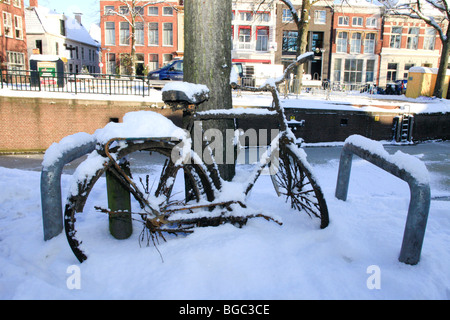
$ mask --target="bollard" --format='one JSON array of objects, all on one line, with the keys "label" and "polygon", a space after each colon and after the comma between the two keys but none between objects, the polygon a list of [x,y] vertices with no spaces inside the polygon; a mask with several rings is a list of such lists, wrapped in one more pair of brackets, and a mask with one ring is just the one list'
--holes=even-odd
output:
[{"label": "bollard", "polygon": [[[132,232],[131,205],[130,191],[122,185],[122,183],[113,173],[108,170],[106,174],[108,204],[110,211],[115,213],[109,215],[109,227],[111,235],[115,238],[121,240],[127,239],[131,236]],[[129,162],[123,159],[119,163],[122,170],[129,174]]]},{"label": "bollard", "polygon": [[[379,143],[363,137],[355,135],[347,139],[341,154],[339,170],[335,194],[336,198],[346,201],[347,197],[353,153],[382,169],[407,182],[410,188],[410,200],[408,212],[399,259],[399,261],[406,264],[415,265],[419,262],[424,238],[431,200],[429,181],[421,181],[413,174],[392,161],[390,156]],[[379,151],[378,153],[367,149],[370,144],[372,149]],[[421,161],[411,156],[416,161]],[[375,142],[376,144],[374,149],[373,147]]]},{"label": "bollard", "polygon": [[[73,161],[93,151],[96,146],[96,142],[94,138],[87,134],[78,134],[64,138],[59,144],[52,145],[47,151],[46,154],[53,152],[58,151],[60,155],[58,159],[47,164],[43,162],[43,167],[41,173],[41,200],[44,235],[44,240],[47,241],[60,234],[63,230],[63,214],[61,194],[61,176],[64,165]],[[68,148],[67,150],[56,150],[68,140],[76,141],[78,137],[84,142],[79,144],[74,143],[75,147]]]}]

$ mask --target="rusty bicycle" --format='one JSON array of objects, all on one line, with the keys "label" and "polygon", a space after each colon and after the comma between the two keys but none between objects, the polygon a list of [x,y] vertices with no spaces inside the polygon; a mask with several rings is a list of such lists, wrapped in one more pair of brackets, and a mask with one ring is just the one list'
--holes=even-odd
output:
[{"label": "rusty bicycle", "polygon": [[[293,209],[304,212],[312,218],[318,220],[320,228],[326,228],[329,223],[328,209],[323,193],[306,158],[305,152],[295,142],[295,137],[290,128],[278,95],[277,86],[285,80],[296,66],[310,59],[312,54],[306,54],[301,56],[287,68],[282,78],[270,81],[258,88],[242,86],[231,82],[232,89],[255,92],[269,92],[274,100],[270,109],[222,110],[196,111],[197,107],[208,99],[208,90],[203,86],[191,85],[189,95],[182,87],[172,86],[163,91],[163,99],[166,104],[175,109],[182,109],[189,116],[185,130],[177,130],[173,124],[167,123],[160,119],[161,115],[150,113],[174,129],[146,135],[147,131],[136,130],[130,134],[130,129],[112,130],[112,135],[105,134],[98,142],[98,146],[76,170],[65,207],[64,218],[65,231],[70,247],[80,263],[87,259],[78,230],[78,219],[83,219],[82,213],[97,212],[105,213],[110,217],[119,217],[126,219],[133,217],[142,222],[143,230],[139,236],[140,240],[154,241],[158,237],[193,233],[194,227],[217,226],[227,222],[243,227],[249,218],[261,217],[282,224],[275,218],[249,209],[244,200],[264,170],[268,170],[277,195],[284,197]],[[239,177],[239,187],[234,189],[234,196],[224,197],[224,190],[231,182],[222,180],[212,154],[213,163],[206,164],[200,155],[194,150],[189,133],[196,122],[214,119],[240,119],[244,117],[258,117],[263,120],[269,118],[276,119],[279,126],[279,133],[272,141],[254,169],[243,179]],[[129,204],[123,208],[110,208],[106,202],[96,203],[90,199],[95,185],[101,184],[100,188],[105,189],[103,182],[99,182],[104,173],[115,178],[130,197]],[[143,169],[133,167],[134,154],[145,155],[145,161],[151,164]],[[147,127],[152,126],[141,113],[137,115],[142,126]],[[140,125],[132,122],[129,128]],[[123,133],[122,137],[113,135],[117,133]],[[186,87],[190,84],[182,83]]]}]

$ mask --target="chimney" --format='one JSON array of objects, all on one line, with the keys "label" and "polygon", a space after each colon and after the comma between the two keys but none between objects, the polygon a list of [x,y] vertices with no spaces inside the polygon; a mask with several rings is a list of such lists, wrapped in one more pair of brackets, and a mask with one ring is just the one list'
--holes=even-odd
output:
[{"label": "chimney", "polygon": [[80,13],[74,13],[75,18],[78,22],[81,26],[82,24],[82,15],[84,14]]},{"label": "chimney", "polygon": [[30,7],[38,7],[38,0],[30,0],[29,5],[30,3]]}]

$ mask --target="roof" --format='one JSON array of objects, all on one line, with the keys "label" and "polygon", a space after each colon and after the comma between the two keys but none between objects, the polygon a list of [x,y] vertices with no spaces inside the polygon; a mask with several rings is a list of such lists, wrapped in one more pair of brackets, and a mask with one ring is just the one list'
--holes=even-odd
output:
[{"label": "roof", "polygon": [[39,34],[46,33],[57,36],[61,36],[60,32],[60,20],[65,20],[66,39],[82,43],[93,46],[98,47],[99,43],[94,40],[86,29],[74,18],[56,12],[45,7],[39,6],[40,7],[35,7],[25,10],[26,26],[27,34]]}]

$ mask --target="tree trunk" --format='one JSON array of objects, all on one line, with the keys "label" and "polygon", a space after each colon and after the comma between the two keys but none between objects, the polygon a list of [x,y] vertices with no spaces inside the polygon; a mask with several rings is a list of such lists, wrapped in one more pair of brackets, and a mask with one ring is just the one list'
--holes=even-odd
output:
[{"label": "tree trunk", "polygon": [[[311,7],[310,0],[302,0],[302,7],[300,17],[300,21],[296,22],[298,30],[298,37],[297,56],[298,56],[306,52],[308,45],[308,40],[309,24],[310,18],[309,16]],[[299,85],[298,90],[300,94],[302,86],[302,81],[304,70],[304,65],[300,64],[297,68],[297,77]]]},{"label": "tree trunk", "polygon": [[[232,109],[232,98],[230,82],[230,74],[232,65],[231,54],[231,26],[232,0],[209,1],[199,0],[185,0],[185,30],[184,81],[193,83],[206,85],[210,91],[210,100],[200,105],[200,110],[221,109]],[[223,138],[222,151],[223,158],[218,158],[220,152],[216,154],[216,160],[219,164],[219,170],[223,179],[230,180],[235,176],[235,163],[226,163],[226,159],[231,159],[226,156],[227,152],[234,152],[234,148],[225,148],[231,144],[226,141],[226,129],[234,129],[234,120],[214,120],[203,124],[204,131],[211,128],[219,130]]]},{"label": "tree trunk", "polygon": [[447,39],[442,41],[443,46],[441,56],[438,72],[435,86],[433,95],[438,98],[442,98],[444,94],[443,90],[444,90],[445,79],[447,71],[448,65],[448,59],[450,52],[450,29],[449,27],[446,33]]}]

